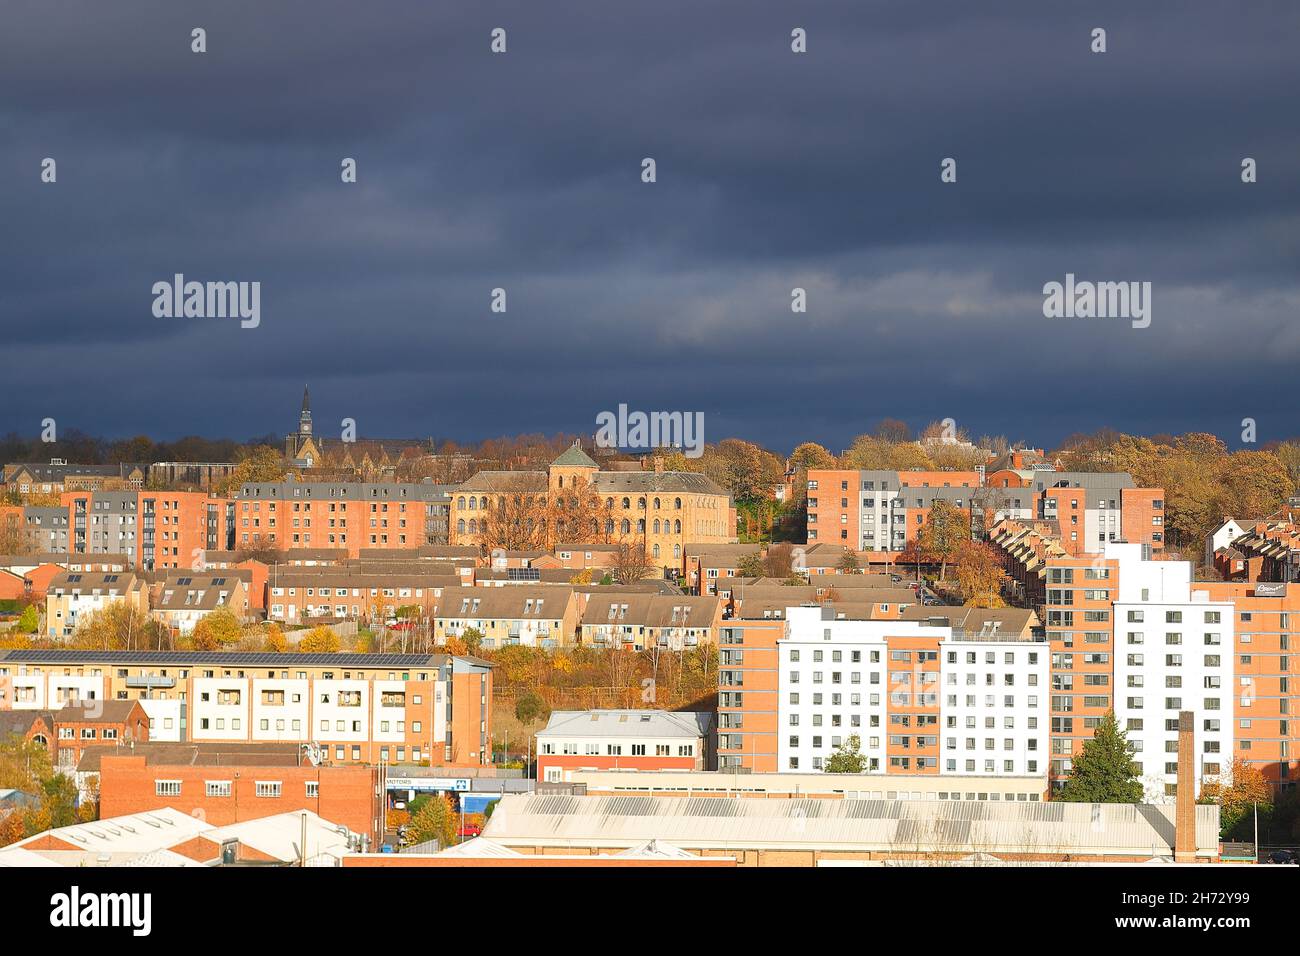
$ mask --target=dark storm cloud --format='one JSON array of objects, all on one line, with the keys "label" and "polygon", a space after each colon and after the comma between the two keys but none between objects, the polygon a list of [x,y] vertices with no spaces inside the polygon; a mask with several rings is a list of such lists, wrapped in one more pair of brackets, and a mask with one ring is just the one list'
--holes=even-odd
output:
[{"label": "dark storm cloud", "polygon": [[[1300,190],[1294,3],[1049,3],[678,2],[200,3],[17,0],[8,4],[0,47],[0,213],[7,240],[0,264],[0,316],[7,344],[3,428],[33,433],[42,418],[101,433],[249,435],[291,428],[301,381],[310,380],[321,430],[348,415],[364,433],[477,437],[526,430],[591,430],[597,410],[628,405],[705,411],[707,438],[737,434],[783,447],[808,437],[837,448],[884,415],[922,423],[950,415],[970,429],[1050,443],[1077,429],[1238,431],[1241,417],[1257,417],[1262,440],[1300,433],[1295,421]],[[262,281],[262,323],[152,317],[150,286],[179,272],[193,279]],[[1064,277],[1153,282],[1154,322],[1043,319],[1041,286]],[[1260,160],[1260,183],[1239,183],[1242,156]],[[358,158],[360,183],[339,183],[341,157]],[[958,184],[939,184],[939,159],[958,158]],[[58,185],[38,183],[43,156],[59,160]],[[791,27],[808,29],[809,54],[789,52]],[[508,54],[487,52],[494,26],[509,30]],[[207,28],[209,53],[189,53],[191,27]],[[789,312],[791,287],[809,290],[808,314]],[[1088,52],[1092,27],[1108,29],[1109,53]],[[507,288],[509,312],[489,313],[489,290]],[[658,160],[659,183],[639,182],[641,157]]]}]

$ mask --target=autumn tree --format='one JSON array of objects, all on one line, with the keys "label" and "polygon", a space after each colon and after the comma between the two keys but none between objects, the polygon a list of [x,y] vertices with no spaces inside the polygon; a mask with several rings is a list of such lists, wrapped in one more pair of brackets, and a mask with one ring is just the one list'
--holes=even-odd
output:
[{"label": "autumn tree", "polygon": [[860,562],[856,553],[851,548],[845,548],[844,552],[840,557],[837,563],[837,570],[843,573],[857,573],[860,569]]},{"label": "autumn tree", "polygon": [[547,539],[547,509],[544,492],[516,490],[501,494],[494,499],[489,499],[490,507],[485,511],[479,512],[479,543],[486,555],[496,551],[546,550]]},{"label": "autumn tree", "polygon": [[445,847],[450,845],[455,841],[457,829],[455,813],[448,797],[443,794],[433,794],[419,806],[412,816],[408,826],[408,836],[415,844],[435,840]]},{"label": "autumn tree", "polygon": [[161,648],[163,628],[143,609],[124,600],[115,600],[80,620],[71,638],[72,646],[79,649],[110,650],[136,650],[157,649]]},{"label": "autumn tree", "polygon": [[232,610],[226,607],[219,607],[204,615],[195,625],[190,635],[191,642],[195,651],[214,651],[228,648],[240,641],[242,634],[240,622]]},{"label": "autumn tree", "polygon": [[912,437],[910,427],[902,421],[892,418],[885,418],[878,423],[874,431],[873,436],[882,441],[894,444],[898,444],[910,441]]},{"label": "autumn tree", "polygon": [[914,468],[932,469],[934,464],[923,449],[913,442],[892,443],[873,435],[859,435],[840,458],[840,466],[849,469],[874,470],[906,470]]},{"label": "autumn tree", "polygon": [[982,608],[1000,608],[1006,606],[1000,594],[1002,582],[1006,576],[991,546],[967,540],[960,544],[954,563],[954,573],[958,592],[967,606]]},{"label": "autumn tree", "polygon": [[737,564],[737,574],[743,578],[757,578],[765,576],[767,567],[765,560],[759,551],[755,551],[742,555]]},{"label": "autumn tree", "polygon": [[1248,763],[1240,757],[1235,757],[1231,763],[1231,772],[1218,780],[1203,781],[1199,802],[1217,804],[1221,807],[1220,821],[1222,834],[1227,837],[1259,806],[1262,814],[1266,816],[1271,812],[1274,799],[1273,789],[1258,766]]},{"label": "autumn tree", "polygon": [[235,497],[243,484],[254,482],[273,482],[281,480],[286,475],[284,458],[281,451],[268,445],[261,445],[241,451],[241,457],[221,490],[222,496]]},{"label": "autumn tree", "polygon": [[649,576],[654,567],[653,561],[648,557],[643,543],[621,543],[616,553],[613,574],[616,581],[620,584],[630,584],[644,579]]},{"label": "autumn tree", "polygon": [[946,569],[949,562],[954,559],[963,544],[970,541],[970,520],[966,511],[943,499],[937,499],[933,503],[918,536],[920,548],[941,563],[940,581],[946,579]]},{"label": "autumn tree", "polygon": [[338,635],[329,627],[322,625],[317,625],[301,638],[298,644],[298,651],[304,653],[337,653],[340,649],[340,641]]},{"label": "autumn tree", "polygon": [[266,625],[264,636],[264,651],[274,653],[284,653],[287,649],[287,641],[283,630],[278,623],[271,622]]},{"label": "autumn tree", "polygon": [[787,543],[777,543],[769,546],[763,561],[764,574],[769,577],[782,578],[791,577],[795,571],[795,558],[793,546]]},{"label": "autumn tree", "polygon": [[0,515],[0,554],[13,555],[33,555],[38,549],[38,543],[34,530],[26,525],[21,512],[7,512]]}]

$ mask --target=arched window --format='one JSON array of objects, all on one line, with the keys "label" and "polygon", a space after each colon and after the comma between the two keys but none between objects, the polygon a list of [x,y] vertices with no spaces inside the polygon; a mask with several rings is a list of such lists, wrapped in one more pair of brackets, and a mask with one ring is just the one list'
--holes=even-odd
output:
[{"label": "arched window", "polygon": [[681,533],[681,523],[680,519],[674,520],[674,533],[679,534]]},{"label": "arched window", "polygon": [[466,507],[466,500],[464,496],[460,496],[457,500],[457,508],[460,510],[464,510]]},{"label": "arched window", "polygon": [[480,499],[480,506],[481,510],[487,510],[488,506],[488,500],[486,496],[482,496]]},{"label": "arched window", "polygon": [[638,499],[637,506],[639,510],[645,510],[646,506],[646,498],[643,496]]},{"label": "arched window", "polygon": [[645,519],[637,519],[637,532],[643,535],[646,529],[646,524]]},{"label": "arched window", "polygon": [[468,509],[471,510],[476,510],[476,503],[477,499],[473,497],[469,498]]},{"label": "arched window", "polygon": [[673,545],[673,555],[674,559],[681,559],[681,545]]},{"label": "arched window", "polygon": [[458,520],[457,525],[457,532],[460,534],[464,534],[466,530],[466,523],[464,518]]},{"label": "arched window", "polygon": [[474,519],[470,519],[469,524],[469,534],[477,534],[477,528],[478,522]]},{"label": "arched window", "polygon": [[563,488],[564,486],[564,478],[562,474],[558,478],[558,487]]},{"label": "arched window", "polygon": [[630,529],[630,524],[629,520],[625,518],[621,522],[620,529],[621,533],[625,534],[629,533]]},{"label": "arched window", "polygon": [[660,547],[658,544],[654,544],[652,551],[653,559],[658,559],[660,556]]},{"label": "arched window", "polygon": [[660,533],[660,520],[656,518],[653,522],[653,531],[656,535]]},{"label": "arched window", "polygon": [[682,500],[679,496],[675,500],[675,506],[674,504],[675,509],[680,510],[682,506]]},{"label": "arched window", "polygon": [[614,507],[614,499],[611,497],[606,499],[606,507],[612,510]]},{"label": "arched window", "polygon": [[661,507],[661,501],[659,497],[655,497],[653,500],[653,508],[658,511]]},{"label": "arched window", "polygon": [[612,535],[614,532],[615,524],[614,519],[610,518],[606,520],[605,529],[607,535]]},{"label": "arched window", "polygon": [[622,499],[622,508],[625,510],[630,508],[630,500],[627,496]]}]

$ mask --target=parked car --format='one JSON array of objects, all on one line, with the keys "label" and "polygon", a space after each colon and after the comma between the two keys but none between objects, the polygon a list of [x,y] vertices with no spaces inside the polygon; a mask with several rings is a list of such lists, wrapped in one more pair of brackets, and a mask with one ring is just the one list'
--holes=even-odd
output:
[{"label": "parked car", "polygon": [[1270,853],[1268,857],[1268,862],[1274,864],[1290,864],[1300,862],[1295,853],[1291,851],[1283,849],[1279,849]]},{"label": "parked car", "polygon": [[477,837],[482,835],[482,826],[474,823],[466,823],[460,830],[461,837]]}]

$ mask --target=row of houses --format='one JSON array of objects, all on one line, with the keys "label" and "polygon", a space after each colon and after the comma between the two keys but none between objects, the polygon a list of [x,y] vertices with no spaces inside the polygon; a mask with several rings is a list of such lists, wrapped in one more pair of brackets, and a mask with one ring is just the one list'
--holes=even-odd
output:
[{"label": "row of houses", "polygon": [[114,739],[239,744],[285,743],[310,747],[324,760],[338,763],[421,762],[475,767],[491,761],[492,665],[476,657],[441,654],[341,654],[25,649],[0,651],[0,713],[60,711],[70,705],[111,714],[138,703],[147,717],[148,734]]}]

